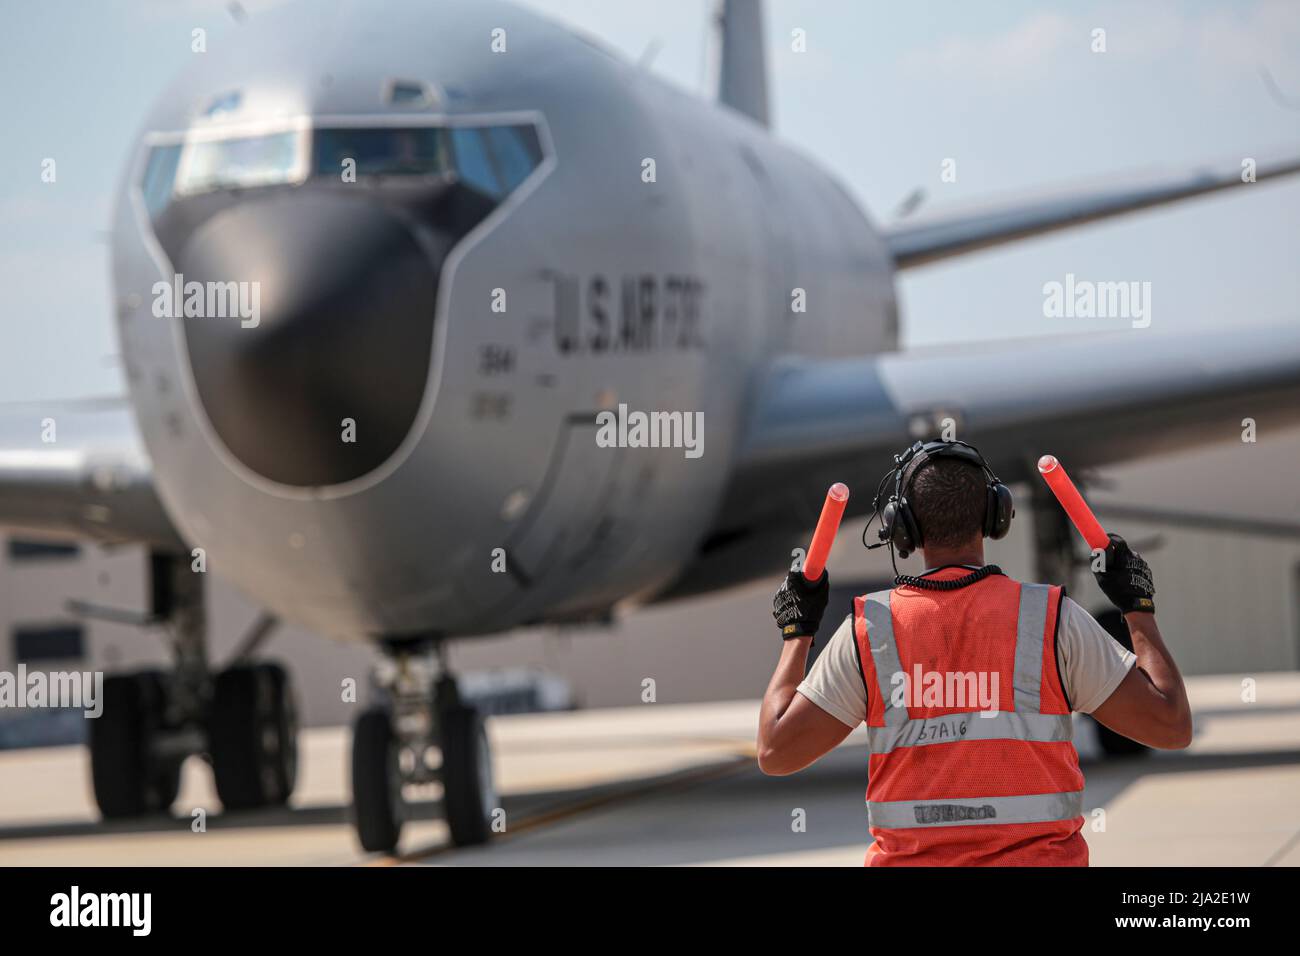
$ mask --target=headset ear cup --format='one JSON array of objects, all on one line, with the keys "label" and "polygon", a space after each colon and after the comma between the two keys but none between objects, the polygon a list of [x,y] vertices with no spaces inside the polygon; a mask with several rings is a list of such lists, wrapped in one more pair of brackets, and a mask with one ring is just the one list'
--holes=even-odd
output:
[{"label": "headset ear cup", "polygon": [[919,530],[906,499],[905,497],[895,504],[890,505],[894,508],[894,521],[891,527],[891,539],[900,557],[905,559],[921,545],[921,538]]},{"label": "headset ear cup", "polygon": [[1002,539],[1008,534],[1011,522],[1014,515],[1014,505],[1012,493],[1006,485],[998,482],[989,485],[988,505],[986,515],[986,536],[994,540]]},{"label": "headset ear cup", "polygon": [[894,549],[905,559],[913,548],[913,540],[908,529],[908,523],[910,516],[907,512],[905,503],[901,505],[897,500],[891,500],[885,506],[882,513],[882,523],[889,541]]},{"label": "headset ear cup", "polygon": [[882,538],[887,538],[895,548],[897,548],[896,537],[899,523],[897,501],[891,500],[884,505],[881,514],[881,519],[883,531]]}]

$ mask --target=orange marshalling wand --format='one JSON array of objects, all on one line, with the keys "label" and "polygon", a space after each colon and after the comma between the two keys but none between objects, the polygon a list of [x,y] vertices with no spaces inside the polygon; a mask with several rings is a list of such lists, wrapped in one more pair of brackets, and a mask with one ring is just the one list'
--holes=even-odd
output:
[{"label": "orange marshalling wand", "polygon": [[1038,462],[1038,470],[1055,495],[1076,528],[1093,550],[1105,550],[1110,544],[1108,536],[1055,456],[1043,455]]},{"label": "orange marshalling wand", "polygon": [[815,582],[821,577],[849,497],[849,488],[842,483],[837,482],[829,488],[803,567],[803,573],[806,579]]}]

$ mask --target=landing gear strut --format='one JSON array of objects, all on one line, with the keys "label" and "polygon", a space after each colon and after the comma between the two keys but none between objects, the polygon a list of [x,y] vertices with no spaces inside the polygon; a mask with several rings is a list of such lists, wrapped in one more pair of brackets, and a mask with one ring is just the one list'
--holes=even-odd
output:
[{"label": "landing gear strut", "polygon": [[[388,700],[365,711],[354,725],[352,772],[354,816],[359,841],[367,852],[391,852],[396,848],[409,807],[402,791],[437,781],[441,783],[443,812],[454,846],[480,845],[490,838],[492,817],[498,804],[484,719],[478,709],[461,698],[456,680],[446,669],[441,641],[391,642],[384,646],[390,656],[387,666],[377,669],[375,683]],[[435,652],[435,668],[421,655],[431,647]]]},{"label": "landing gear strut", "polygon": [[[212,763],[218,795],[226,811],[284,804],[292,793],[297,771],[297,720],[294,694],[286,670],[274,663],[249,663],[244,656],[214,676],[207,661],[204,574],[193,572],[186,556],[156,552],[150,556],[152,610],[146,615],[80,606],[81,613],[145,627],[165,627],[174,662],[171,669],[112,675],[105,680],[102,716],[90,723],[89,744],[92,782],[96,802],[105,820],[167,811],[179,793],[181,765],[189,755],[205,755]],[[255,632],[259,643],[271,629],[264,617]]]}]

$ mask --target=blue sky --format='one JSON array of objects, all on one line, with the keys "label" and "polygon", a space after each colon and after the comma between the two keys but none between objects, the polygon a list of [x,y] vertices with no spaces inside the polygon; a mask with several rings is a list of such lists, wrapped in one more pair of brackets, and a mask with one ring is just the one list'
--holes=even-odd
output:
[{"label": "blue sky", "polygon": [[[1081,180],[1102,181],[1112,173],[1300,151],[1300,113],[1278,105],[1258,75],[1262,66],[1300,102],[1300,2],[989,3],[772,0],[767,19],[774,117],[777,133],[832,168],[878,223],[889,220],[901,199],[919,185],[928,192],[924,210]],[[113,196],[128,148],[152,99],[190,57],[190,29],[207,27],[210,47],[237,41],[240,29],[221,3],[208,0],[48,0],[10,10],[0,42],[0,86],[6,133],[0,160],[0,286],[5,292],[0,359],[0,401],[119,393],[123,388],[110,310],[106,232]],[[900,282],[906,341],[914,345],[1082,330],[1078,320],[1047,320],[1042,313],[1042,285],[1072,272],[1081,278],[1151,281],[1153,328],[1172,329],[1300,319],[1300,183],[1266,184],[917,271]],[[663,78],[699,93],[708,92],[707,3],[700,1],[533,0],[529,4],[636,59],[654,41],[662,44],[651,68]],[[58,161],[58,184],[42,184],[39,164],[47,156]],[[957,182],[940,182],[940,164],[949,156],[957,161]],[[807,53],[792,53],[789,37],[796,27],[807,34]],[[1107,53],[1089,51],[1093,29],[1106,30]],[[244,0],[253,17],[269,0]]]}]

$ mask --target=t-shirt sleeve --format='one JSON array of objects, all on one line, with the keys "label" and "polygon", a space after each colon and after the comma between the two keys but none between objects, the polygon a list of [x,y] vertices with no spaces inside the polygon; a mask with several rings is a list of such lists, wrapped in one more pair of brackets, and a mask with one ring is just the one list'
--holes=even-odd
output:
[{"label": "t-shirt sleeve", "polygon": [[836,631],[825,648],[815,661],[804,681],[798,686],[797,691],[815,705],[852,729],[865,720],[867,711],[866,690],[861,672],[853,629],[853,618],[850,614]]},{"label": "t-shirt sleeve", "polygon": [[1090,714],[1113,693],[1136,662],[1136,656],[1116,641],[1093,617],[1068,596],[1063,602],[1057,637],[1056,649],[1062,678],[1068,698],[1074,710]]}]

